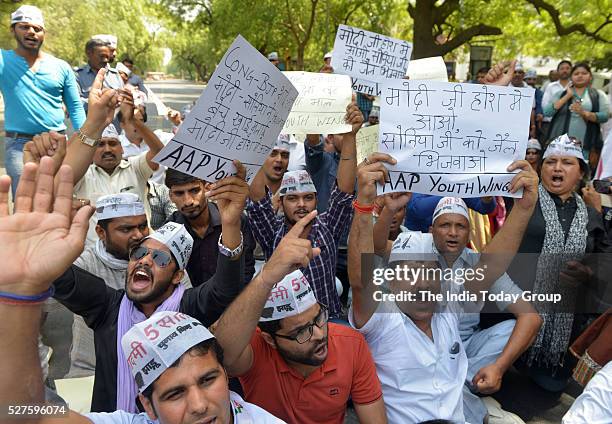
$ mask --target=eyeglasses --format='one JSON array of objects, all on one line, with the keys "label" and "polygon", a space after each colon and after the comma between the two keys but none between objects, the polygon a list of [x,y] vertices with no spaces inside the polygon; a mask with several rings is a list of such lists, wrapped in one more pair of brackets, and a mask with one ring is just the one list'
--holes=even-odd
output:
[{"label": "eyeglasses", "polygon": [[154,249],[150,249],[146,247],[142,246],[138,246],[131,250],[129,256],[130,260],[134,260],[136,261],[142,259],[150,253],[152,254],[152,258],[156,265],[162,268],[166,267],[170,264],[172,260],[172,256],[168,253],[164,251]]},{"label": "eyeglasses", "polygon": [[314,332],[313,328],[315,325],[319,328],[323,328],[327,324],[329,316],[328,309],[325,305],[319,303],[321,309],[319,313],[315,318],[314,321],[299,330],[295,336],[288,336],[275,333],[274,336],[286,339],[295,341],[299,344],[303,344],[309,341],[312,337]]}]

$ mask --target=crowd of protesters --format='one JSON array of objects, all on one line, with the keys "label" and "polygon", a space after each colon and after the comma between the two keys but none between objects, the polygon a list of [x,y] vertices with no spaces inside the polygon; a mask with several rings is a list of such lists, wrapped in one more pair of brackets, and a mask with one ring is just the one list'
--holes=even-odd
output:
[{"label": "crowd of protesters", "polygon": [[[561,394],[573,380],[584,388],[562,420],[566,423],[612,423],[612,300],[607,285],[611,269],[612,174],[593,177],[606,160],[601,125],[609,119],[609,96],[593,87],[590,65],[562,60],[545,89],[536,91],[525,157],[510,164],[512,197],[455,198],[413,193],[377,194],[377,185],[385,180],[396,159],[381,152],[358,158],[356,138],[360,128],[384,121],[373,96],[356,95],[346,107],[345,121],[352,129],[343,134],[280,135],[260,170],[248,185],[245,166],[235,160],[236,174],[217,181],[206,181],[157,164],[153,158],[173,136],[147,126],[147,89],[129,59],[117,62],[118,40],[112,35],[96,34],[84,45],[88,63],[74,71],[67,63],[42,51],[46,30],[42,12],[34,6],[20,6],[10,17],[17,48],[0,51],[0,85],[5,103],[5,165],[8,175],[0,178],[0,253],[5,261],[0,284],[0,421],[17,418],[33,421],[107,424],[252,423],[343,423],[350,408],[361,423],[522,423],[517,414],[503,410],[494,398],[511,367],[548,392]],[[93,376],[92,400],[87,413],[70,412],[48,377],[50,351],[39,334],[43,321],[53,314],[69,316],[73,327],[60,329],[72,339],[67,379]],[[479,70],[475,83],[519,87],[535,86],[535,73],[513,62]],[[399,268],[413,271],[413,278],[379,277]],[[177,129],[185,115],[171,109],[166,116]],[[331,72],[332,51],[324,56],[320,72]],[[483,301],[480,293],[490,293],[496,301]],[[278,67],[277,52],[267,58]],[[53,406],[57,418],[40,406]],[[74,130],[67,138],[67,116]],[[549,300],[560,294],[562,303]]]}]

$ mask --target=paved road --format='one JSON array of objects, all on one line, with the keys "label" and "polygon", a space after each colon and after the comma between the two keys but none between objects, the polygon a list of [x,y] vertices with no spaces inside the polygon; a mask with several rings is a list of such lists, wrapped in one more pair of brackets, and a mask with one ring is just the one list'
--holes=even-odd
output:
[{"label": "paved road", "polygon": [[[200,95],[204,87],[202,84],[196,84],[190,81],[180,80],[168,80],[164,81],[152,81],[146,83],[147,87],[154,91],[161,100],[169,107],[180,111],[185,106],[195,101]],[[170,130],[171,126],[170,122],[162,117],[156,115],[156,107],[152,104],[148,104],[147,109],[149,117],[149,124],[151,128],[156,129],[161,128],[166,130]],[[3,106],[0,101],[0,128],[3,130],[0,133],[0,171],[4,171],[4,119]]]},{"label": "paved road", "polygon": [[[555,395],[543,391],[528,379],[511,369],[504,378],[504,383],[500,392],[494,395],[505,409],[515,412],[529,424],[555,424],[560,423],[562,417],[579,391],[575,384],[564,393]],[[71,327],[71,319],[61,318],[48,320],[45,325],[46,343],[52,345],[55,351],[52,361],[50,374],[52,378],[60,378],[64,375],[68,368],[67,358],[70,341],[66,336],[66,329]],[[151,82],[147,84],[167,106],[180,111],[186,105],[197,99],[201,93],[204,86],[187,81],[172,80],[159,82]],[[149,124],[153,129],[161,128],[169,130],[172,125],[166,120],[154,115],[155,109],[154,105],[148,105],[149,119]],[[352,408],[347,415],[346,423],[358,423]],[[4,164],[3,132],[0,136],[0,164]],[[3,113],[0,105],[0,126],[3,126]],[[1,174],[4,169],[0,167]]]}]

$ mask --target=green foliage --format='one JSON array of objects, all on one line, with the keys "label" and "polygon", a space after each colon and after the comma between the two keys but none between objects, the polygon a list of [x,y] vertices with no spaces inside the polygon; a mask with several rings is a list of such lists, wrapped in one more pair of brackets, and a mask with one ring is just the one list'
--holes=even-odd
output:
[{"label": "green foliage", "polygon": [[[159,69],[161,65],[162,53],[156,30],[157,10],[146,0],[132,0],[121,2],[113,0],[29,0],[28,4],[33,4],[41,8],[44,14],[46,30],[43,50],[65,60],[75,67],[86,63],[84,48],[91,36],[100,33],[117,35],[118,41],[117,59],[126,56],[130,56],[135,62],[136,67],[142,72]],[[1,26],[8,29],[1,33],[0,48],[14,48],[14,39],[8,30],[10,13],[19,6],[14,4],[10,8],[2,6],[9,9],[3,16]]]}]

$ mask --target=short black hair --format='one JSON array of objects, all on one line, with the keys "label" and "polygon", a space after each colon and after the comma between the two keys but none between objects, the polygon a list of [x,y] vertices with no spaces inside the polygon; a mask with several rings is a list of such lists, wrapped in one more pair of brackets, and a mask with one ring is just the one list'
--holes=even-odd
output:
[{"label": "short black hair", "polygon": [[125,63],[126,63],[126,62],[132,65],[134,64],[134,62],[131,58],[127,57],[126,57],[120,62]]},{"label": "short black hair", "polygon": [[559,62],[557,66],[557,71],[559,70],[560,66],[564,64],[568,64],[571,68],[572,66],[572,62],[568,60],[563,60]]},{"label": "short black hair", "polygon": [[281,323],[280,325],[281,320],[279,319],[280,320],[266,321],[262,322],[258,322],[258,326],[262,332],[269,333],[267,334],[274,335],[281,327]]},{"label": "short black hair", "polygon": [[578,62],[572,67],[570,75],[574,73],[578,68],[582,68],[586,69],[588,73],[592,75],[591,69],[588,63],[584,62]]},{"label": "short black hair", "polygon": [[111,44],[101,39],[97,39],[93,38],[95,39],[91,39],[86,43],[85,48],[85,52],[88,53],[92,52],[95,48],[100,47],[105,47],[110,45]]},{"label": "short black hair", "polygon": [[[170,367],[177,367],[180,363],[183,357],[189,354],[196,356],[203,356],[211,352],[212,352],[218,362],[223,366],[223,360],[224,354],[223,349],[216,339],[217,338],[212,338],[203,341],[193,346],[176,360]],[[152,395],[155,384],[154,380],[141,394],[152,403]]]},{"label": "short black hair", "polygon": [[168,168],[166,172],[165,185],[169,188],[175,185],[179,185],[188,184],[194,182],[204,182],[203,180],[197,177],[187,174],[181,172],[171,168]]},{"label": "short black hair", "polygon": [[[147,123],[148,117],[146,110],[146,106],[138,109],[142,112],[143,118],[143,122]],[[123,123],[123,115],[121,111],[120,110],[117,114],[117,118],[119,122]]]},{"label": "short black hair", "polygon": [[477,74],[484,73],[488,73],[490,69],[489,67],[483,67],[479,69],[478,68]]},{"label": "short black hair", "polygon": [[101,227],[106,231],[108,231],[108,226],[112,219],[101,219],[103,220],[98,220],[97,223]]}]

